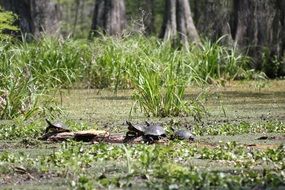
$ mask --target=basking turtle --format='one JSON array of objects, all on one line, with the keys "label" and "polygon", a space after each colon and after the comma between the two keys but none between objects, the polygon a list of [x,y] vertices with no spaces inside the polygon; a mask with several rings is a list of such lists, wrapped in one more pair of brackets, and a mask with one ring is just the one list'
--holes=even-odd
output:
[{"label": "basking turtle", "polygon": [[126,120],[126,124],[128,125],[128,130],[129,130],[126,134],[126,139],[129,139],[131,136],[131,138],[135,138],[141,136],[143,136],[145,131],[145,128],[147,128],[143,125],[133,125],[131,122],[127,121]]},{"label": "basking turtle", "polygon": [[194,141],[194,135],[188,130],[178,130],[176,131],[175,131],[172,137],[172,139],[186,140],[193,141]]},{"label": "basking turtle", "polygon": [[145,129],[144,134],[144,138],[146,142],[150,142],[151,143],[160,139],[164,137],[166,137],[166,133],[164,129],[161,125],[157,124],[151,124],[146,122],[147,126]]},{"label": "basking turtle", "polygon": [[45,133],[51,132],[52,133],[56,133],[69,132],[71,131],[67,126],[60,122],[52,123],[47,119],[46,120],[47,124],[48,122],[48,127],[46,129]]}]

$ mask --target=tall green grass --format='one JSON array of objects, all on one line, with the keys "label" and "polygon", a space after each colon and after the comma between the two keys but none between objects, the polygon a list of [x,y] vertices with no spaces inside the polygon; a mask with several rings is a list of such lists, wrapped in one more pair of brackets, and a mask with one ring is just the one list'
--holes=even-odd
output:
[{"label": "tall green grass", "polygon": [[81,81],[84,76],[84,71],[87,65],[87,62],[90,62],[92,57],[92,51],[88,44],[78,41],[72,41],[68,40],[64,41],[45,38],[38,42],[31,44],[24,44],[19,46],[19,52],[15,58],[27,65],[31,73],[38,83],[44,88],[68,88],[73,86],[77,81]]},{"label": "tall green grass", "polygon": [[244,78],[247,74],[249,67],[250,60],[248,57],[238,53],[237,49],[234,47],[227,47],[220,44],[223,37],[216,41],[217,42],[212,42],[204,39],[200,46],[193,46],[190,51],[189,56],[190,65],[192,65],[195,74],[202,78],[206,83],[211,83],[218,79],[232,80]]},{"label": "tall green grass", "polygon": [[195,100],[189,101],[185,101],[185,88],[191,84],[210,83],[221,78],[231,80],[242,76],[249,61],[246,57],[238,54],[234,48],[230,48],[220,45],[219,41],[214,43],[205,40],[200,46],[191,46],[189,51],[182,49],[180,50],[172,48],[170,42],[161,42],[154,38],[145,38],[141,36],[136,36],[136,38],[124,38],[120,39],[112,38],[105,38],[101,39],[101,44],[104,44],[95,62],[94,72],[97,79],[107,79],[102,81],[99,80],[99,84],[106,87],[113,87],[115,91],[119,88],[126,87],[134,88],[134,98],[137,104],[146,114],[161,117],[195,114],[203,110]]},{"label": "tall green grass", "polygon": [[[0,95],[1,99],[0,106],[0,118],[5,119],[10,119],[22,115],[29,117],[37,112],[46,110],[42,107],[43,103],[49,107],[47,103],[52,100],[47,96],[52,91],[62,88],[69,88],[75,84],[78,81],[82,80],[87,60],[91,58],[92,55],[91,50],[85,42],[85,44],[80,42],[55,40],[46,38],[38,42],[28,43],[12,42],[8,43],[4,42],[0,42],[0,76],[1,80],[0,85]],[[44,100],[39,105],[40,98],[45,96]]]},{"label": "tall green grass", "polygon": [[95,51],[94,53],[95,55],[87,70],[88,74],[86,75],[89,87],[94,88],[111,88],[116,91],[120,88],[130,88],[130,83],[127,71],[128,65],[130,65],[134,58],[130,56],[130,50],[127,43],[119,43],[116,39],[110,38],[103,38],[101,39],[97,38],[92,44],[92,46]]},{"label": "tall green grass", "polygon": [[7,40],[8,40],[12,37],[5,32],[10,31],[16,31],[19,29],[15,26],[13,26],[13,24],[15,21],[16,17],[12,12],[6,11],[3,10],[1,6],[0,8],[0,41]]},{"label": "tall green grass", "polygon": [[136,102],[139,106],[147,115],[151,115],[159,117],[173,116],[184,115],[188,115],[191,111],[187,101],[184,100],[185,90],[188,82],[186,73],[185,72],[185,65],[183,62],[183,54],[176,50],[171,49],[170,44],[157,42],[156,44],[159,48],[154,49],[146,44],[140,47],[141,52],[136,62],[131,65],[130,64],[129,73],[133,85],[135,89],[134,98]]},{"label": "tall green grass", "polygon": [[38,91],[37,92],[37,88],[38,87],[34,86],[34,82],[26,66],[21,64],[18,62],[11,61],[14,59],[14,50],[12,50],[6,45],[0,45],[0,79],[1,77],[0,84],[0,119],[7,119],[24,114],[31,111],[36,107],[37,99],[37,94],[42,93]]},{"label": "tall green grass", "polygon": [[163,117],[167,116],[188,115],[198,111],[195,103],[185,99],[185,88],[191,84],[204,83],[210,83],[221,78],[230,80],[244,77],[247,71],[246,69],[249,59],[243,55],[239,55],[235,49],[222,46],[219,41],[215,42],[203,41],[201,45],[179,50],[172,48],[170,42],[162,42],[155,38],[146,38],[140,35],[128,37],[118,38],[104,37],[98,38],[91,42],[43,38],[37,42],[28,43],[24,42],[0,43],[0,68],[1,72],[0,93],[0,118],[12,118],[23,113],[27,114],[39,109],[39,96],[43,96],[62,88],[112,88],[115,92],[122,88],[134,88],[134,99],[141,109],[148,115]]}]

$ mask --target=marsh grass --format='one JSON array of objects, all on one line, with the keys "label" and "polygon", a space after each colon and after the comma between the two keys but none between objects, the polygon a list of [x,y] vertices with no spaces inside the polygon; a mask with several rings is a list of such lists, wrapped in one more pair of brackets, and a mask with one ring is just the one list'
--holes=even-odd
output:
[{"label": "marsh grass", "polygon": [[0,104],[0,118],[5,119],[10,119],[22,115],[29,117],[38,113],[35,113],[47,109],[41,107],[42,105],[53,106],[54,101],[49,94],[56,89],[65,88],[69,88],[74,85],[77,81],[82,80],[87,59],[91,57],[91,51],[85,43],[78,42],[63,41],[45,38],[38,42],[28,43],[12,42],[14,43],[1,43],[0,52],[1,52],[0,59],[0,75],[1,79],[0,86],[0,95],[1,99]]},{"label": "marsh grass", "polygon": [[11,38],[11,36],[7,34],[7,31],[11,31],[9,32],[15,31],[13,32],[18,31],[18,29],[17,27],[13,25],[17,17],[12,12],[6,11],[3,10],[1,6],[0,9],[0,41],[4,41],[8,40],[8,42]]},{"label": "marsh grass", "polygon": [[132,81],[135,87],[135,91],[134,98],[144,112],[148,114],[159,117],[173,116],[177,116],[181,114],[187,114],[191,111],[188,106],[186,101],[184,100],[185,88],[187,84],[187,80],[183,78],[183,74],[180,69],[180,64],[176,64],[172,62],[161,67],[157,65],[153,64],[145,65],[147,64],[137,65],[131,70],[132,76]]},{"label": "marsh grass", "polygon": [[184,96],[186,87],[191,84],[200,84],[211,83],[221,80],[231,80],[245,78],[247,71],[247,67],[250,60],[245,56],[238,54],[234,48],[225,47],[220,44],[222,38],[215,42],[211,42],[206,40],[199,46],[191,45],[190,50],[184,49],[174,49],[169,42],[162,42],[154,38],[147,38],[139,35],[134,37],[120,38],[111,38],[105,37],[95,40],[95,43],[100,43],[102,48],[99,50],[94,62],[91,66],[89,77],[91,77],[90,83],[92,87],[103,88],[109,87],[113,88],[115,93],[121,88],[134,88],[134,98],[136,102],[134,109],[138,105],[142,111],[149,115],[159,117],[189,115],[203,112],[203,107],[194,99],[186,101]]},{"label": "marsh grass", "polygon": [[36,104],[37,100],[37,96],[34,94],[35,88],[33,85],[33,80],[26,72],[26,68],[24,65],[16,64],[12,61],[13,57],[13,51],[11,51],[7,45],[2,45],[0,48],[0,66],[1,64],[0,71],[0,79],[1,77],[0,86],[0,119],[8,119],[25,113],[33,110]]},{"label": "marsh grass", "polygon": [[41,41],[30,44],[26,44],[20,45],[19,49],[21,50],[18,55],[18,59],[22,62],[27,65],[30,70],[31,74],[42,87],[43,88],[68,88],[72,87],[74,83],[82,79],[86,65],[91,59],[92,54],[91,49],[87,44],[79,41],[77,41],[65,40],[67,41],[44,38]]},{"label": "marsh grass", "polygon": [[185,89],[190,84],[212,83],[213,81],[221,79],[230,80],[245,76],[248,60],[245,56],[237,54],[235,49],[222,46],[219,41],[215,42],[204,41],[200,46],[192,46],[188,49],[174,49],[169,42],[162,42],[155,38],[146,38],[141,35],[119,38],[112,38],[104,36],[97,38],[92,42],[44,38],[37,42],[28,43],[24,42],[1,44],[1,76],[4,80],[1,84],[1,97],[3,101],[0,105],[2,118],[12,118],[22,113],[33,112],[38,105],[38,96],[46,95],[55,90],[78,87],[82,88],[112,88],[116,94],[118,89],[129,88],[134,88],[134,98],[139,106],[146,114],[159,117],[187,115],[197,112],[196,100],[186,101],[184,97]]},{"label": "marsh grass", "polygon": [[[217,146],[213,147],[209,146],[200,146],[196,144],[189,145],[188,143],[170,143],[166,146],[156,144],[152,145],[141,144],[135,145],[116,145],[99,143],[91,146],[81,143],[71,141],[62,143],[61,146],[47,153],[38,152],[34,156],[28,153],[24,153],[21,148],[15,151],[4,151],[0,153],[1,172],[16,178],[17,174],[12,170],[13,166],[20,166],[27,169],[33,175],[49,176],[59,178],[73,186],[77,186],[88,185],[88,189],[93,189],[95,185],[99,185],[108,188],[116,187],[124,189],[128,187],[136,189],[136,184],[144,184],[153,189],[167,189],[171,186],[183,189],[187,188],[200,189],[232,189],[232,186],[239,190],[247,186],[249,190],[259,185],[274,189],[280,187],[284,187],[284,173],[282,170],[284,167],[284,146],[281,146],[264,150],[254,149],[250,149],[246,146],[235,142],[221,143]],[[126,173],[127,166],[126,151],[130,160],[132,160],[132,172]],[[113,163],[112,168],[108,169],[107,163]],[[48,186],[55,181],[51,181],[46,184]],[[47,149],[46,144],[40,148]],[[202,164],[204,160],[208,165]],[[92,182],[100,183],[98,184],[92,184]],[[200,162],[193,162],[198,159]],[[103,169],[100,169],[103,162]]]},{"label": "marsh grass", "polygon": [[206,83],[212,83],[216,80],[221,79],[230,80],[241,79],[249,78],[249,74],[247,74],[249,69],[250,58],[246,56],[239,53],[235,47],[227,47],[221,44],[221,42],[224,37],[222,37],[215,42],[212,42],[208,40],[204,40],[198,47],[193,46],[189,55],[190,63],[193,67],[196,74],[203,79]]}]

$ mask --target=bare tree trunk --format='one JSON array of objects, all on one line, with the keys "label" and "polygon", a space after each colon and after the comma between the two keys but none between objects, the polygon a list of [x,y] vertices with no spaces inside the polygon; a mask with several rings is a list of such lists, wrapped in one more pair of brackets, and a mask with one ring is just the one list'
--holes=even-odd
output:
[{"label": "bare tree trunk", "polygon": [[228,44],[232,43],[232,37],[231,33],[233,18],[234,18],[233,11],[233,0],[220,0],[216,1],[210,0],[201,0],[197,1],[195,0],[191,0],[192,3],[193,1],[193,15],[195,23],[195,27],[196,26],[199,33],[200,34],[205,36],[209,38],[209,39],[216,40],[220,38],[221,36],[225,36],[226,34],[226,37],[224,37],[224,41]]},{"label": "bare tree trunk", "polygon": [[285,1],[283,0],[277,0],[276,9],[277,7],[277,12],[273,22],[275,23],[273,27],[273,30],[275,34],[273,34],[273,44],[275,44],[276,45],[274,49],[273,50],[277,56],[280,61],[280,66],[278,71],[278,75],[281,76],[285,76]]},{"label": "bare tree trunk", "polygon": [[49,0],[31,0],[31,13],[33,20],[34,28],[34,32],[33,32],[36,37],[40,37],[41,33],[43,32],[48,35],[54,35],[59,32],[59,7],[55,4],[53,3]]},{"label": "bare tree trunk", "polygon": [[21,29],[22,33],[32,33],[33,28],[32,24],[31,9],[29,2],[29,0],[18,1],[16,0],[0,0],[0,5],[6,10],[7,10],[11,11],[19,16],[19,19],[16,24],[19,25],[20,29]]},{"label": "bare tree trunk", "polygon": [[161,32],[160,34],[160,38],[167,40],[171,39],[177,42],[178,41],[182,42],[185,45],[189,41],[194,42],[198,42],[200,41],[198,33],[192,19],[190,7],[188,0],[167,0],[165,6],[165,10],[164,19]]},{"label": "bare tree trunk", "polygon": [[83,24],[84,20],[84,16],[85,6],[85,1],[82,1],[80,9],[80,16],[81,18],[80,20]]},{"label": "bare tree trunk", "polygon": [[143,18],[145,29],[145,33],[149,35],[150,34],[153,32],[154,32],[154,0],[144,0],[144,4],[143,7],[145,12],[143,16],[145,18]]},{"label": "bare tree trunk", "polygon": [[42,33],[50,35],[54,35],[58,31],[59,27],[58,23],[59,17],[59,11],[57,6],[49,0],[20,0],[22,1],[16,0],[0,0],[0,5],[2,5],[4,9],[9,10],[13,12],[19,16],[19,24],[22,34],[31,34],[36,38],[40,37]]},{"label": "bare tree trunk", "polygon": [[111,35],[120,35],[125,27],[126,23],[125,3],[124,0],[115,0],[117,1],[111,0],[97,0],[95,6],[92,25],[92,32],[97,32],[101,30],[106,34]]},{"label": "bare tree trunk", "polygon": [[263,70],[270,76],[278,75],[278,67],[274,72],[274,59],[280,59],[284,54],[284,33],[284,1],[276,0],[272,1],[244,0],[235,0],[235,9],[237,12],[237,23],[236,30],[234,34],[235,40],[239,47],[246,50],[250,56],[254,58],[254,63],[253,67],[259,70]]},{"label": "bare tree trunk", "polygon": [[72,33],[74,34],[76,32],[76,28],[78,20],[80,5],[80,0],[75,0],[75,16],[73,26],[72,32],[73,31]]},{"label": "bare tree trunk", "polygon": [[189,40],[192,42],[199,41],[199,36],[193,21],[190,8],[190,4],[189,4],[188,0],[177,0],[177,8],[176,12],[177,16],[177,29],[179,37],[183,42],[187,42]]},{"label": "bare tree trunk", "polygon": [[160,38],[163,38],[164,40],[175,39],[177,38],[177,31],[176,14],[176,1],[168,0],[166,0],[165,6],[165,10],[163,22],[162,29],[160,34]]}]

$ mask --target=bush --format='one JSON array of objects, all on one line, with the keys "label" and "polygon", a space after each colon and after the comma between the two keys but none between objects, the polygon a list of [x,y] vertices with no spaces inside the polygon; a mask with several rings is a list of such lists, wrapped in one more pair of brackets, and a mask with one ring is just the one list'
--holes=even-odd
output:
[{"label": "bush", "polygon": [[[43,108],[39,105],[46,104],[49,108],[49,105],[46,103],[52,100],[50,98],[46,98],[49,93],[50,92],[57,89],[71,87],[77,81],[82,80],[85,70],[86,62],[91,60],[91,50],[87,45],[80,42],[67,41],[63,42],[59,40],[49,39],[44,39],[38,42],[8,45],[2,44],[0,48],[0,75],[1,79],[0,84],[0,118],[5,119],[10,119],[18,116],[22,114],[29,116],[34,112],[41,110],[42,112],[47,108]],[[45,101],[39,104],[40,98],[41,96],[45,96]]]},{"label": "bush", "polygon": [[36,94],[40,93],[35,85],[34,87],[34,82],[25,65],[21,65],[12,61],[13,57],[13,50],[9,49],[6,45],[1,45],[0,50],[0,79],[1,77],[0,84],[0,119],[11,119],[11,118],[34,110],[36,106],[37,98]]},{"label": "bush", "polygon": [[248,68],[249,70],[249,65],[250,59],[242,54],[238,54],[235,48],[231,47],[227,47],[219,44],[223,38],[222,36],[218,41],[214,42],[204,40],[200,46],[193,46],[189,55],[189,63],[192,67],[195,72],[195,74],[202,78],[206,83],[211,83],[217,79],[223,79],[227,80],[242,79],[246,74]]},{"label": "bush", "polygon": [[4,12],[0,6],[0,41],[7,40],[9,40],[11,37],[4,32],[9,31],[16,31],[19,29],[15,26],[13,26],[14,20],[15,22],[16,16],[11,12],[5,11]]},{"label": "bush", "polygon": [[148,115],[164,117],[168,116],[187,115],[199,112],[200,109],[196,101],[191,102],[184,99],[185,89],[190,83],[212,82],[217,79],[235,79],[246,75],[245,65],[249,62],[247,57],[237,54],[234,48],[229,48],[219,45],[219,41],[214,43],[205,40],[201,46],[191,46],[190,51],[173,49],[169,42],[161,42],[155,38],[147,38],[140,36],[120,38],[103,37],[95,39],[94,42],[79,41],[44,38],[37,42],[27,43],[1,43],[0,52],[0,75],[1,79],[0,84],[0,118],[11,118],[23,114],[30,115],[37,110],[41,110],[39,102],[44,103],[39,98],[61,88],[83,87],[100,88],[113,88],[115,92],[120,88],[135,88],[134,98],[142,110]]}]

